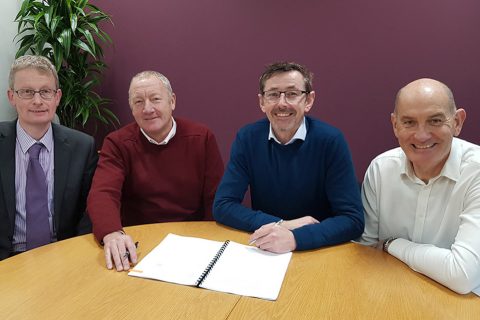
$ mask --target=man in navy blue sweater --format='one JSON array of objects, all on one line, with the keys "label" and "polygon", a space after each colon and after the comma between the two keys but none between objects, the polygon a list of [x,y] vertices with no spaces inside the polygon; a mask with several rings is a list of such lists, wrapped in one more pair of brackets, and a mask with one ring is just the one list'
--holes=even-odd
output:
[{"label": "man in navy blue sweater", "polygon": [[[232,146],[230,160],[215,197],[213,212],[214,218],[220,223],[251,232],[250,242],[264,250],[279,253],[297,250],[306,250],[349,241],[361,235],[364,229],[364,220],[360,195],[348,146],[341,132],[334,127],[305,115],[312,107],[316,95],[312,88],[312,75],[305,67],[295,63],[280,62],[268,66],[260,79],[259,104],[267,118],[246,126],[239,131]],[[251,197],[251,208],[246,207],[241,203],[249,186]]]}]

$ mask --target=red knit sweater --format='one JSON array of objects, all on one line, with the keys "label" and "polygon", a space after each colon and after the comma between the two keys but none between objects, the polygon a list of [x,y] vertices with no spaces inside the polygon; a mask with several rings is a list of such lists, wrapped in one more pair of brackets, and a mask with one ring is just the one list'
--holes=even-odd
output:
[{"label": "red knit sweater", "polygon": [[132,123],[110,134],[105,138],[87,202],[87,209],[93,224],[93,232],[98,241],[102,241],[104,236],[112,232],[121,230],[123,226],[172,221],[205,220],[212,220],[212,204],[216,188],[223,174],[223,164],[214,135],[208,128],[184,119],[175,118],[177,125],[176,135],[165,145],[156,145],[149,143],[136,123]]}]

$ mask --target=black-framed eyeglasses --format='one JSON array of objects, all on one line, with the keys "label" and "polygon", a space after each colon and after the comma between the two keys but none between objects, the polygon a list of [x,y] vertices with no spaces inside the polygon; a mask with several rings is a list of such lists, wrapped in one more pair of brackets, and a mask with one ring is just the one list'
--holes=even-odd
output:
[{"label": "black-framed eyeglasses", "polygon": [[20,89],[14,91],[20,98],[25,99],[33,99],[36,93],[37,93],[41,96],[40,97],[46,100],[50,100],[54,97],[58,90],[52,89],[43,89],[39,90],[27,89]]},{"label": "black-framed eyeglasses", "polygon": [[277,103],[280,99],[282,94],[284,94],[286,102],[289,103],[296,103],[300,101],[300,100],[303,96],[303,94],[307,94],[311,93],[309,91],[295,90],[277,91],[279,90],[268,90],[270,91],[265,91],[262,93],[264,97],[268,102],[273,103]]}]

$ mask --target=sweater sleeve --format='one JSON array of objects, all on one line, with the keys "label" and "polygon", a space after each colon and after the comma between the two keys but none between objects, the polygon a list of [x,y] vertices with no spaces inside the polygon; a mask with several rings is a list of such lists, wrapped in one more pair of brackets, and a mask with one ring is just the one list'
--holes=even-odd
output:
[{"label": "sweater sleeve", "polygon": [[219,222],[234,228],[251,232],[268,223],[278,221],[279,218],[265,213],[261,211],[255,211],[243,205],[241,205],[250,182],[250,175],[244,146],[238,133],[232,146],[230,157],[226,170],[216,193],[214,202],[213,213],[214,219]]},{"label": "sweater sleeve", "polygon": [[464,210],[459,214],[460,223],[458,231],[454,242],[449,249],[440,248],[430,244],[420,244],[404,239],[398,239],[392,242],[389,247],[389,253],[408,265],[414,270],[423,274],[444,285],[457,293],[464,294],[468,293],[475,289],[475,291],[480,292],[480,239],[479,235],[480,225],[480,175],[479,175],[466,196],[464,202]]},{"label": "sweater sleeve", "polygon": [[101,150],[99,162],[93,178],[92,186],[87,201],[87,210],[93,225],[93,233],[98,241],[102,242],[105,235],[122,229],[120,212],[121,204],[122,189],[127,171],[125,161],[115,140],[112,136],[107,136]]},{"label": "sweater sleeve", "polygon": [[212,207],[215,194],[218,185],[222,176],[224,167],[223,163],[218,147],[215,137],[212,132],[208,132],[206,142],[206,152],[204,182],[203,196],[204,212],[205,213],[204,220],[213,220],[212,211]]},{"label": "sweater sleeve", "polygon": [[329,141],[329,149],[327,157],[325,172],[325,188],[330,206],[333,216],[327,218],[323,220],[318,224],[306,225],[293,231],[297,244],[297,250],[306,250],[325,246],[338,244],[352,240],[360,236],[364,229],[364,219],[359,186],[354,171],[352,159],[346,142],[342,134],[338,134]]}]

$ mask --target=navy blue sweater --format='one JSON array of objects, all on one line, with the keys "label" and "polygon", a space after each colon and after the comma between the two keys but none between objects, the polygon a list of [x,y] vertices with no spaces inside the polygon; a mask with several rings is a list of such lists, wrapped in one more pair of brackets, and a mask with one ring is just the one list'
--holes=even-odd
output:
[{"label": "navy blue sweater", "polygon": [[[309,215],[319,220],[319,224],[307,225],[292,231],[297,244],[297,250],[306,250],[348,241],[360,236],[364,229],[364,217],[358,184],[355,176],[350,152],[342,133],[337,129],[320,121],[306,116],[307,135],[305,141],[298,140],[288,145],[281,145],[272,140],[268,140],[269,128],[269,119],[264,119],[244,127],[239,131],[231,149],[230,160],[215,197],[213,212],[214,218],[221,223],[239,229],[251,232],[268,223],[274,222],[280,219],[289,220]],[[251,197],[251,209],[241,204],[249,186]]]}]

